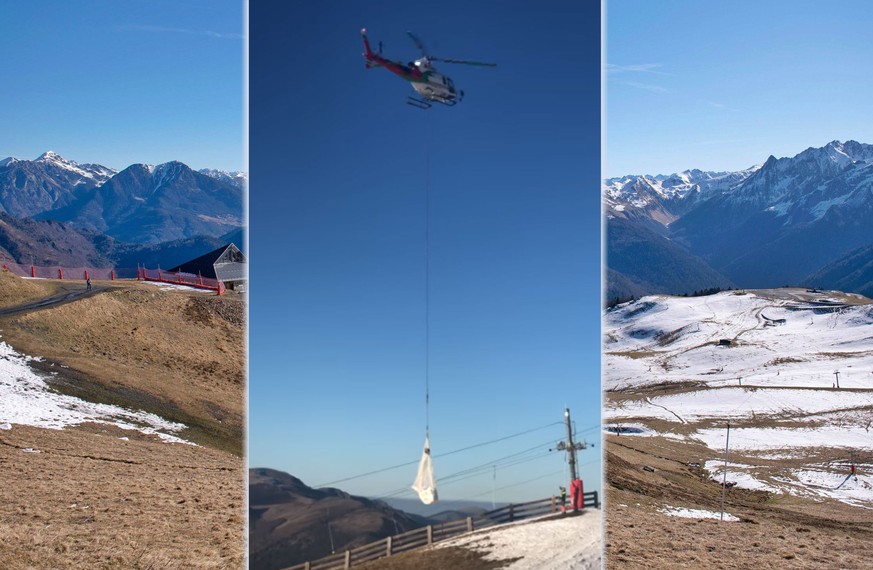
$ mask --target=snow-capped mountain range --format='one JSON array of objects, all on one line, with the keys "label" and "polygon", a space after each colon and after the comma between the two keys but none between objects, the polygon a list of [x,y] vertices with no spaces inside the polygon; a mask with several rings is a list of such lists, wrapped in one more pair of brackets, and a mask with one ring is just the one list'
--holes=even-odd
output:
[{"label": "snow-capped mountain range", "polygon": [[75,227],[102,232],[121,241],[140,243],[155,243],[198,235],[219,236],[241,226],[243,221],[242,200],[246,177],[243,173],[207,169],[197,172],[180,162],[174,161],[158,165],[134,164],[120,172],[99,164],[79,164],[49,150],[34,160],[23,160],[11,157],[0,160],[0,210],[18,218],[30,218],[65,222]]},{"label": "snow-capped mountain range", "polygon": [[247,174],[239,171],[229,171],[213,169],[201,169],[197,172],[234,185],[241,189],[244,189],[247,182]]},{"label": "snow-capped mountain range", "polygon": [[0,160],[0,208],[15,217],[30,217],[43,211],[66,205],[72,201],[76,192],[96,187],[105,182],[117,173],[115,170],[98,164],[81,164],[65,159],[53,151],[48,151],[32,161],[10,157]]},{"label": "snow-capped mountain range", "polygon": [[712,196],[729,190],[742,182],[762,166],[758,165],[745,170],[736,172],[710,172],[694,169],[668,175],[642,176],[627,176],[605,180],[602,198],[613,216],[623,212],[644,212],[663,225],[667,225],[696,204]]},{"label": "snow-capped mountain range", "polygon": [[[649,230],[680,246],[737,285],[748,287],[765,287],[799,283],[806,277],[854,250],[873,243],[873,145],[850,141],[833,141],[820,148],[809,148],[793,157],[779,158],[772,156],[762,163],[738,172],[708,172],[693,170],[669,175],[620,177],[603,181],[603,200],[607,216],[608,232],[614,227],[619,234],[609,245],[624,244],[627,231]],[[629,266],[620,246],[608,250],[608,256]],[[648,287],[641,283],[646,292],[682,292]],[[630,223],[618,224],[619,218]]]}]

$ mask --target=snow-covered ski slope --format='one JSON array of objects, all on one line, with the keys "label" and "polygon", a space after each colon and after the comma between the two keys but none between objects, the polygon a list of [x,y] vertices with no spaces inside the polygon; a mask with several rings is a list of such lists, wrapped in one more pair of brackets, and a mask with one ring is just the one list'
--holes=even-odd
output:
[{"label": "snow-covered ski slope", "polygon": [[[873,319],[873,303],[862,297],[834,292],[812,292],[800,288],[756,291],[734,291],[699,297],[652,296],[608,310],[604,318],[604,387],[607,392],[603,421],[608,424],[644,424],[650,431],[656,424],[661,435],[698,442],[723,453],[727,423],[731,422],[730,449],[761,461],[729,469],[729,478],[740,486],[784,493],[821,495],[873,508],[873,476],[873,455]],[[847,474],[852,452],[859,463],[859,474],[838,491],[833,490]]]},{"label": "snow-covered ski slope", "polygon": [[483,550],[489,553],[484,557],[488,560],[517,559],[503,568],[507,570],[541,570],[545,569],[578,570],[600,570],[602,562],[602,531],[601,510],[588,508],[583,515],[556,519],[551,515],[542,520],[529,520],[501,525],[441,543],[437,547],[459,546],[475,550]]}]

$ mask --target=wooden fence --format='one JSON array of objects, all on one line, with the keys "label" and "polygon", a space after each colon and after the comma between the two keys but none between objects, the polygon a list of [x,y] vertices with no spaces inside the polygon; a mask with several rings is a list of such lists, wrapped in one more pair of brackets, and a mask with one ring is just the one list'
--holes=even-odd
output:
[{"label": "wooden fence", "polygon": [[[557,496],[518,504],[512,504],[478,515],[436,525],[431,525],[413,530],[312,561],[286,568],[282,570],[346,570],[363,563],[432,545],[436,543],[484,528],[557,512],[560,508]],[[600,504],[597,491],[584,494],[584,506],[599,508]]]}]

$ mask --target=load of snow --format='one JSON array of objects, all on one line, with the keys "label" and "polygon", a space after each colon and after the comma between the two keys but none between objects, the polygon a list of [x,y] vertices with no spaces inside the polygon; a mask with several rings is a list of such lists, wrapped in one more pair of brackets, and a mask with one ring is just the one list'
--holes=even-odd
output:
[{"label": "load of snow", "polygon": [[155,414],[131,410],[114,405],[94,403],[56,392],[28,365],[34,358],[21,355],[5,342],[0,341],[0,424],[13,428],[16,424],[52,429],[61,429],[85,423],[107,424],[127,430],[135,430],[148,435],[154,435],[168,443],[191,443],[173,434],[177,433],[186,428],[185,424],[168,421]]},{"label": "load of snow", "polygon": [[422,455],[420,461],[416,478],[411,488],[416,491],[423,504],[428,505],[435,504],[438,500],[438,496],[429,443],[429,437],[426,436]]},{"label": "load of snow", "polygon": [[520,559],[502,568],[506,570],[540,570],[546,568],[569,570],[599,570],[601,566],[601,542],[602,530],[601,511],[597,509],[588,509],[581,515],[548,520],[530,520],[491,528],[437,544],[437,548],[460,547],[489,552],[483,558],[490,560]]},{"label": "load of snow", "polygon": [[[679,507],[666,506],[659,511],[669,516],[673,516],[685,518],[704,519],[722,519],[722,513],[702,509],[695,509]],[[728,513],[724,513],[723,520],[731,522],[739,521],[739,518]]]}]

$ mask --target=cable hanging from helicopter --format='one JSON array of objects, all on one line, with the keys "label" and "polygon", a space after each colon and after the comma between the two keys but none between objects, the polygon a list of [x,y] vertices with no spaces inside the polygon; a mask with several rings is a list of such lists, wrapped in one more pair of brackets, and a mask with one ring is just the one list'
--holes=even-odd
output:
[{"label": "cable hanging from helicopter", "polygon": [[365,50],[363,54],[366,68],[382,67],[408,81],[419,97],[408,96],[407,104],[420,109],[429,109],[433,103],[439,103],[446,106],[453,106],[463,100],[464,92],[456,88],[451,78],[437,72],[432,62],[469,65],[484,67],[496,67],[496,64],[468,60],[448,59],[440,58],[429,55],[422,41],[412,32],[406,32],[423,55],[419,58],[405,64],[399,61],[390,60],[382,56],[382,41],[378,43],[379,49],[378,53],[372,51],[367,35],[366,29],[362,29],[361,33]]},{"label": "cable hanging from helicopter", "polygon": [[420,461],[416,478],[412,485],[412,489],[416,491],[423,504],[429,505],[438,501],[436,482],[431,455],[429,437],[429,409],[430,395],[429,391],[430,351],[430,151],[433,128],[431,118],[428,122],[428,132],[425,141],[425,246],[424,250],[425,264],[425,385],[425,427],[426,434],[423,452]]}]

